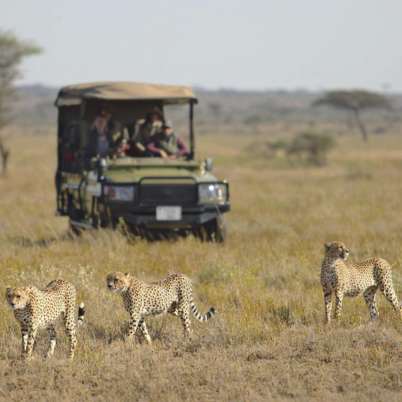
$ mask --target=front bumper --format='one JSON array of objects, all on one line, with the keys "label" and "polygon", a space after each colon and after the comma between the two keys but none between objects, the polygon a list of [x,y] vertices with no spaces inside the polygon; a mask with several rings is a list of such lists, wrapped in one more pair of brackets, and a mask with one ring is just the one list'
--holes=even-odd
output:
[{"label": "front bumper", "polygon": [[125,222],[131,225],[153,228],[169,228],[173,229],[178,228],[189,228],[201,225],[209,221],[230,210],[230,204],[228,203],[221,205],[204,205],[192,207],[182,207],[182,217],[180,220],[170,221],[164,221],[156,220],[156,206],[128,207],[122,203],[113,202],[108,204],[109,210],[111,214],[114,218],[123,218]]}]

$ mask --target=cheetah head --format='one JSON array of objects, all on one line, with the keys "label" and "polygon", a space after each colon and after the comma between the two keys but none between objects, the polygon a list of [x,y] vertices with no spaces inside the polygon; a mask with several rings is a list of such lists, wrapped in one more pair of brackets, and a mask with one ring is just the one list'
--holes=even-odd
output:
[{"label": "cheetah head", "polygon": [[350,251],[345,245],[343,242],[338,241],[335,241],[331,242],[325,243],[325,255],[333,258],[340,258],[344,260],[348,258]]},{"label": "cheetah head", "polygon": [[6,291],[6,297],[7,301],[12,309],[14,310],[23,309],[29,304],[30,300],[30,296],[26,290],[25,288],[12,288],[8,287]]},{"label": "cheetah head", "polygon": [[117,292],[123,292],[127,290],[130,285],[130,276],[128,273],[116,272],[112,272],[107,275],[106,282],[107,287],[110,291]]}]

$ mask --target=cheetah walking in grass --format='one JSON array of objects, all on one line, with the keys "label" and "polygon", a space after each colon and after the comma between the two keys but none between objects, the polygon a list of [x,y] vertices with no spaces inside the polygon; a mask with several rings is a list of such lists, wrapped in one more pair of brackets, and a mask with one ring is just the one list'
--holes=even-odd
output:
[{"label": "cheetah walking in grass", "polygon": [[[22,354],[24,358],[31,358],[37,330],[40,328],[47,328],[49,336],[49,346],[47,354],[48,358],[53,355],[56,344],[56,334],[54,323],[61,315],[63,318],[66,331],[70,342],[69,359],[73,358],[77,342],[76,337],[76,323],[75,319],[76,303],[76,289],[72,284],[60,279],[50,282],[44,290],[40,290],[33,286],[11,288],[7,288],[6,294],[7,302],[13,310],[15,317],[19,322],[21,327],[22,343]],[[81,303],[78,310],[78,324],[83,323],[85,312],[84,304]]]},{"label": "cheetah walking in grass", "polygon": [[181,274],[176,273],[170,274],[164,279],[156,283],[152,283],[148,284],[133,277],[129,273],[114,272],[107,275],[106,281],[107,287],[110,291],[119,292],[122,296],[124,306],[130,316],[128,337],[133,338],[138,328],[140,329],[146,341],[150,344],[151,340],[144,320],[146,316],[169,313],[180,317],[184,328],[185,336],[190,336],[191,332],[190,312],[200,321],[206,321],[212,317],[215,313],[214,308],[210,308],[208,312],[204,315],[199,312],[193,301],[192,294],[192,288],[190,279]]},{"label": "cheetah walking in grass", "polygon": [[391,265],[385,260],[380,258],[373,258],[354,264],[346,264],[346,260],[349,254],[349,249],[341,242],[337,241],[325,244],[325,254],[321,269],[321,283],[324,295],[326,322],[331,322],[332,294],[335,294],[335,317],[337,320],[340,316],[342,308],[343,296],[354,297],[362,293],[369,310],[371,320],[378,319],[378,312],[376,302],[376,293],[378,289],[381,291],[402,319],[402,310],[393,286]]}]

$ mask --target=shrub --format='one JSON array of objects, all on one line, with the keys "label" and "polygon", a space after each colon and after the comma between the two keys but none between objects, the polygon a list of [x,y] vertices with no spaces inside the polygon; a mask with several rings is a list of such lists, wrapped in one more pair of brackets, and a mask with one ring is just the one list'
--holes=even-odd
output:
[{"label": "shrub", "polygon": [[312,164],[319,166],[325,165],[327,161],[327,155],[329,151],[335,147],[336,143],[333,137],[323,134],[311,132],[302,132],[290,142],[286,150],[287,156],[296,156],[303,159]]}]

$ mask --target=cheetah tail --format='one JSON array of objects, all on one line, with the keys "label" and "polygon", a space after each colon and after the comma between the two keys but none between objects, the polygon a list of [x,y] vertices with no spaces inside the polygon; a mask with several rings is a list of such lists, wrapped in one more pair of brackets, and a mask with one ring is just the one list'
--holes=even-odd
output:
[{"label": "cheetah tail", "polygon": [[84,321],[85,313],[86,312],[84,303],[80,303],[78,310],[78,315],[77,324],[78,326],[82,325]]},{"label": "cheetah tail", "polygon": [[213,317],[214,316],[216,312],[214,308],[212,307],[210,308],[206,314],[204,314],[204,315],[199,312],[194,302],[191,302],[191,311],[193,315],[197,320],[202,321],[206,321]]}]

